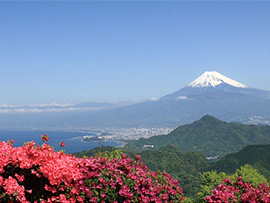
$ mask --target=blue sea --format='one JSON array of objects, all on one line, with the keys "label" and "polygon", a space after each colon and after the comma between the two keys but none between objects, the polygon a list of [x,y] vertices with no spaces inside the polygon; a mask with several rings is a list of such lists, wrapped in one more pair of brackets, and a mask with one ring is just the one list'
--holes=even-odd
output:
[{"label": "blue sea", "polygon": [[[82,141],[83,137],[83,136],[88,135],[95,136],[95,134],[91,133],[72,132],[52,131],[0,131],[0,141],[3,141],[14,140],[14,147],[22,146],[25,142],[32,141],[32,140],[36,142],[36,145],[41,145],[43,144],[42,140],[41,135],[45,134],[49,136],[50,139],[47,143],[54,147],[55,151],[65,150],[66,153],[80,152],[84,150],[88,150],[93,149],[99,146],[120,146],[124,144],[120,142],[109,141],[95,142],[86,142]],[[66,146],[64,147],[60,147],[59,142],[64,142]]]}]

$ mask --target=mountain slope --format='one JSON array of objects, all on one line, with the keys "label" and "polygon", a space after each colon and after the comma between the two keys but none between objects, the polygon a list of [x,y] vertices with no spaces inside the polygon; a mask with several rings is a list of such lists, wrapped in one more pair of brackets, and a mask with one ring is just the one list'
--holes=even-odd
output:
[{"label": "mountain slope", "polygon": [[221,121],[210,115],[206,115],[199,120],[194,122],[191,124],[182,125],[167,135],[163,135],[151,137],[147,139],[140,139],[137,141],[128,145],[128,148],[133,151],[140,151],[145,150],[144,145],[154,145],[156,149],[171,144],[177,147],[182,151],[196,151],[201,153],[208,157],[220,156],[221,157],[227,154],[238,151],[244,147],[249,145],[270,143],[270,126],[245,125],[237,123],[229,123]]}]

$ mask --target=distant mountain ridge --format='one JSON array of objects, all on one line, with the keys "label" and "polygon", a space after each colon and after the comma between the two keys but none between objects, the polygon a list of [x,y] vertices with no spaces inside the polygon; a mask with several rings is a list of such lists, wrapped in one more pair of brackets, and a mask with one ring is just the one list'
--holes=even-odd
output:
[{"label": "distant mountain ridge", "polygon": [[135,142],[127,145],[131,151],[141,151],[148,150],[142,146],[147,145],[154,145],[153,149],[157,149],[164,146],[169,145],[173,145],[179,148],[179,150],[183,152],[188,151],[195,151],[199,152],[208,157],[212,157],[217,156],[222,157],[227,154],[239,151],[244,147],[249,145],[260,144],[265,144],[270,143],[270,126],[245,125],[237,123],[230,123],[221,121],[214,117],[209,115],[206,115],[200,119],[190,124],[180,126],[173,131],[167,135],[162,135],[151,137],[147,139],[142,138]]}]

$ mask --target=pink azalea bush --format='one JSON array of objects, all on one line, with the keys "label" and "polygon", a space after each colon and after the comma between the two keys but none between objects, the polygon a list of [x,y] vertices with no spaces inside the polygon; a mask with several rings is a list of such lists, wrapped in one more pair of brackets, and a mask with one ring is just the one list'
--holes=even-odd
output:
[{"label": "pink azalea bush", "polygon": [[[71,155],[56,151],[49,145],[45,143],[41,146],[36,146],[34,141],[30,142],[21,147],[12,147],[14,141],[11,140],[7,142],[0,142],[0,202],[20,202],[24,203],[33,202],[49,203],[54,202],[68,203],[83,202],[101,202],[105,203],[120,202],[183,202],[182,189],[178,186],[179,182],[172,179],[166,172],[148,172],[147,168],[141,161],[138,155],[135,161],[123,154],[121,158],[110,159],[106,157],[77,158]],[[44,142],[48,141],[49,137],[47,135],[41,137]],[[64,142],[59,144],[64,147]]]},{"label": "pink azalea bush", "polygon": [[269,203],[270,201],[270,195],[269,186],[268,186],[264,183],[259,185],[257,188],[252,186],[250,183],[246,182],[246,183],[243,181],[241,176],[237,178],[235,182],[233,182],[229,179],[225,179],[222,184],[213,190],[212,191],[212,195],[205,198],[205,202],[212,203],[265,203]]},{"label": "pink azalea bush", "polygon": [[85,194],[87,202],[122,202],[126,203],[133,202],[180,202],[183,200],[182,193],[182,189],[178,187],[179,182],[177,180],[173,180],[166,172],[148,172],[146,166],[141,161],[139,156],[136,157],[138,161],[134,161],[123,154],[121,159],[115,158],[110,161],[108,157],[104,158],[101,157],[84,159],[81,168],[83,172],[85,181],[81,181],[81,189]]}]

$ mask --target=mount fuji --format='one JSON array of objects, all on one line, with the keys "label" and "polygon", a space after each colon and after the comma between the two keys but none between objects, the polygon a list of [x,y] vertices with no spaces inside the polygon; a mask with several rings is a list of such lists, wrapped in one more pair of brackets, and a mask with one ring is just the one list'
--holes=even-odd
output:
[{"label": "mount fuji", "polygon": [[262,90],[250,87],[227,77],[215,71],[208,71],[181,89],[177,91],[154,100],[118,107],[113,107],[96,111],[73,111],[32,114],[16,114],[0,115],[0,120],[2,120],[2,126],[9,126],[15,122],[19,127],[31,126],[33,128],[41,128],[45,126],[48,128],[70,127],[79,128],[95,126],[93,127],[177,127],[180,125],[191,123],[199,119],[205,115],[211,115],[221,120],[231,122],[240,122],[246,124],[270,124],[270,91]]},{"label": "mount fuji", "polygon": [[171,94],[165,96],[160,99],[187,99],[188,97],[189,96],[200,95],[208,92],[209,93],[223,92],[226,93],[236,93],[250,96],[255,97],[267,99],[270,99],[270,91],[266,91],[249,87],[248,86],[238,82],[223,75],[215,71],[206,71],[206,72],[189,84],[183,88]]}]

